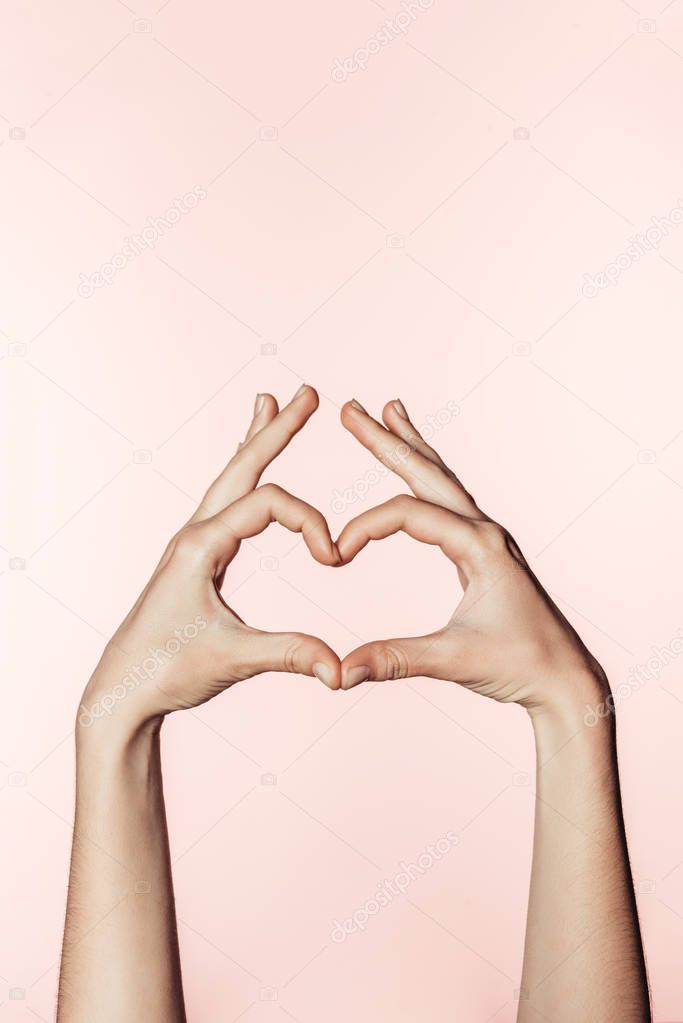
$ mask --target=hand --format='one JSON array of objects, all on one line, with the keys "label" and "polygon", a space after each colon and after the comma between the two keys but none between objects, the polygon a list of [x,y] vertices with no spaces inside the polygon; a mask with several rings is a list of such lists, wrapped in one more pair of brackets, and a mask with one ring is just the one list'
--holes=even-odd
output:
[{"label": "hand", "polygon": [[340,663],[337,656],[322,640],[298,633],[268,633],[249,627],[221,600],[220,589],[226,569],[238,551],[242,540],[260,533],[274,520],[301,534],[315,560],[332,567],[340,560],[322,513],[271,483],[255,489],[264,470],[303,426],[319,404],[315,390],[304,386],[280,413],[272,395],[259,395],[250,429],[234,457],[207,492],[193,517],[172,539],[150,581],[109,644],[85,691],[78,720],[84,728],[102,719],[115,719],[129,730],[178,709],[189,708],[209,700],[235,682],[269,670],[315,675],[334,690],[340,687]]},{"label": "hand", "polygon": [[421,542],[439,546],[457,568],[464,594],[448,624],[431,635],[371,642],[354,650],[342,661],[342,687],[347,689],[363,681],[425,676],[454,681],[498,701],[520,703],[529,710],[566,705],[577,697],[604,698],[610,693],[603,671],[532,573],[515,541],[505,529],[486,515],[433,448],[426,443],[410,421],[401,402],[388,402],[383,411],[384,427],[356,403],[349,402],[342,409],[342,424],[377,458],[406,482],[416,496],[402,495],[357,516],[343,530],[337,543],[343,563],[348,563],[372,540],[382,539],[402,530]]}]

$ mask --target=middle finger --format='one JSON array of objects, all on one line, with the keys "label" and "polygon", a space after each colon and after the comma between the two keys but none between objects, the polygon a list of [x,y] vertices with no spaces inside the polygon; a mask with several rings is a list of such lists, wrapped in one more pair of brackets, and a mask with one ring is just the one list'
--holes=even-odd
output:
[{"label": "middle finger", "polygon": [[481,513],[472,499],[459,482],[433,461],[414,449],[410,444],[372,418],[358,403],[348,402],[342,408],[342,421],[344,426],[379,460],[403,479],[418,498],[447,508],[470,517],[481,517]]}]

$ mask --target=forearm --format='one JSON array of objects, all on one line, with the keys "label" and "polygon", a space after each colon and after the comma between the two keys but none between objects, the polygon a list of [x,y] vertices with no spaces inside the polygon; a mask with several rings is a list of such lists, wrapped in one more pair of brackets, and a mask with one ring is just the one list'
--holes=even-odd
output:
[{"label": "forearm", "polygon": [[550,1018],[555,1023],[575,1023],[576,1019],[604,1023],[646,1023],[651,1020],[645,968],[622,817],[613,717],[602,718],[594,728],[583,723],[583,706],[567,711],[532,714],[537,753],[537,786],[533,859],[524,964],[518,1023],[535,1023],[540,1018]]},{"label": "forearm", "polygon": [[76,815],[59,993],[58,1022],[65,1023],[119,1023],[181,1023],[185,1020],[162,783],[158,724],[124,735],[107,732],[108,722],[99,721],[96,727],[77,730]]}]

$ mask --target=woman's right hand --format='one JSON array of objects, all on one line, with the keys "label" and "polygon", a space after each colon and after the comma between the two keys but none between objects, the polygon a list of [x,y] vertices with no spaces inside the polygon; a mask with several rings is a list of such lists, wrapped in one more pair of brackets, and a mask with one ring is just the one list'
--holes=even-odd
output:
[{"label": "woman's right hand", "polygon": [[175,710],[194,707],[214,697],[234,683],[269,670],[314,675],[332,689],[340,687],[340,662],[335,652],[319,638],[296,632],[270,633],[248,626],[223,600],[219,591],[226,571],[244,539],[255,536],[275,521],[302,536],[312,556],[320,563],[334,567],[340,560],[322,513],[274,484],[257,485],[263,472],[303,426],[318,406],[318,397],[313,388],[304,386],[281,412],[273,396],[262,394],[244,442],[211,487],[188,523],[173,537],[152,577],[105,650],[85,691],[78,718],[81,729],[109,720],[127,735]]}]

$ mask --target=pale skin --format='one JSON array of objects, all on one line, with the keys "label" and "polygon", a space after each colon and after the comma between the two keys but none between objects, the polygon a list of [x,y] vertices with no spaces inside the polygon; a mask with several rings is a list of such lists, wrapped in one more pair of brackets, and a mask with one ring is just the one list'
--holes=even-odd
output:
[{"label": "pale skin", "polygon": [[610,689],[602,669],[535,578],[513,538],[481,510],[440,456],[421,438],[400,402],[390,402],[383,410],[384,426],[370,417],[357,403],[348,403],[341,412],[344,425],[373,454],[402,477],[415,496],[402,495],[359,515],[343,529],[337,545],[345,564],[369,542],[402,530],[419,541],[437,545],[456,566],[464,593],[448,624],[431,635],[372,642],[350,653],[342,663],[342,685],[347,688],[360,682],[422,675],[455,682],[494,700],[519,703],[531,718],[537,753],[536,800],[533,858],[518,1023],[577,1023],[646,1023],[651,1019],[646,973],[625,838],[619,788],[613,715],[590,715],[596,727],[585,725],[586,708],[607,708]]},{"label": "pale skin", "polygon": [[[646,1023],[652,1018],[620,804],[613,715],[598,718],[595,728],[584,724],[585,708],[603,706],[610,692],[603,671],[536,580],[511,536],[482,512],[438,454],[419,436],[400,401],[388,402],[380,424],[354,402],[343,406],[342,423],[361,443],[405,480],[412,492],[363,513],[346,525],[335,545],[321,513],[274,485],[257,486],[262,472],[307,422],[319,403],[314,389],[305,386],[281,412],[273,396],[261,395],[244,443],[207,493],[191,520],[170,542],[152,578],[108,646],[85,691],[77,721],[77,782],[76,817],[57,1016],[60,1023],[179,1023],[185,1016],[163,795],[159,735],[166,714],[205,703],[235,683],[269,670],[314,675],[332,689],[349,689],[364,682],[424,675],[454,682],[492,699],[522,704],[530,717],[537,750],[537,793],[532,875],[518,1022]],[[342,660],[320,639],[298,633],[268,634],[247,626],[222,600],[219,589],[241,542],[275,521],[302,534],[312,556],[328,567],[342,567],[368,544],[402,530],[422,542],[439,546],[456,567],[464,594],[448,624],[429,636],[376,641],[356,649]],[[151,648],[171,651],[146,678],[131,682],[131,665],[143,666]]]}]

